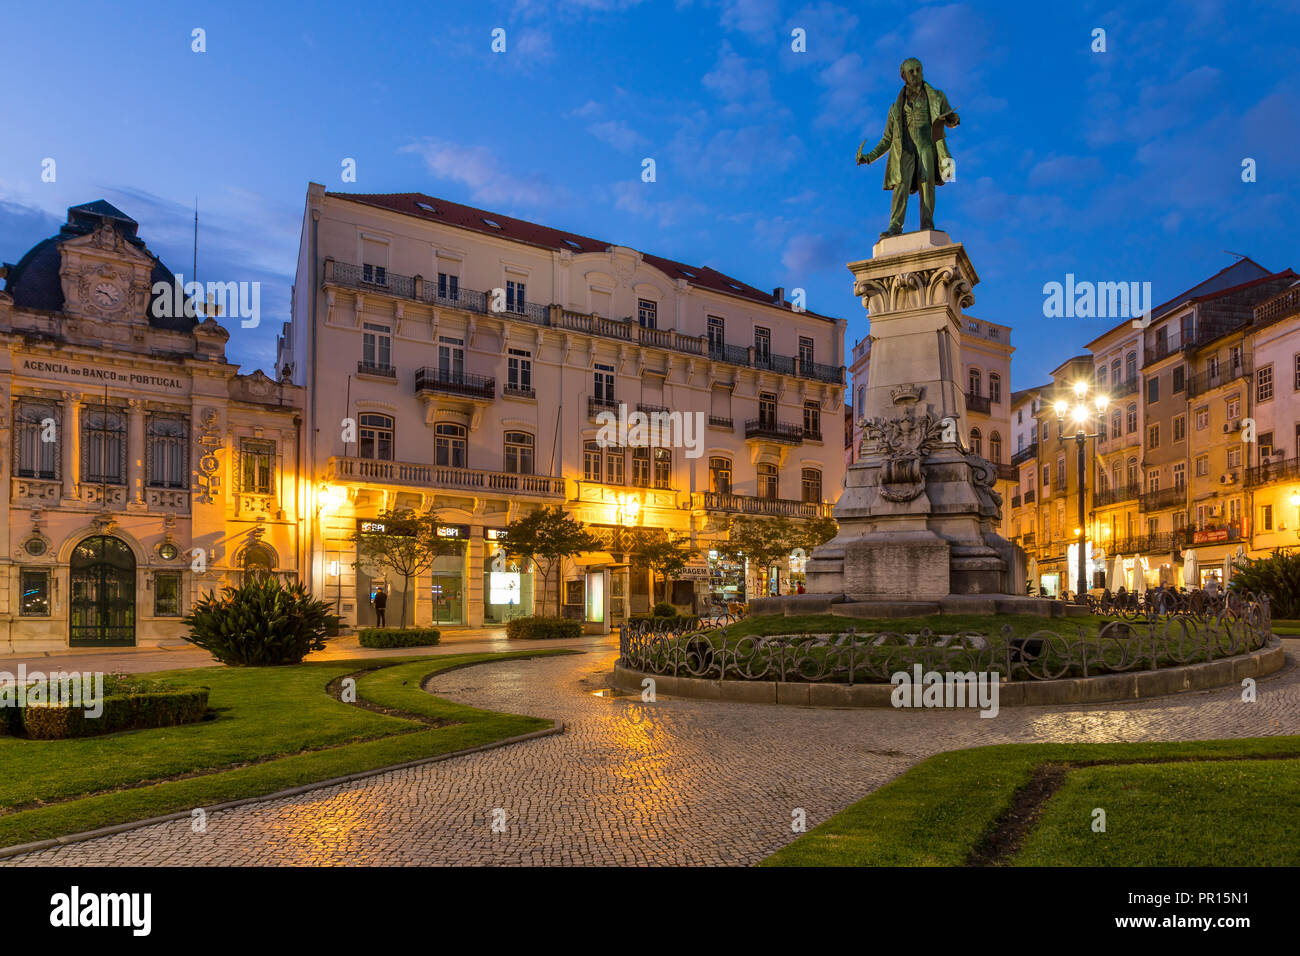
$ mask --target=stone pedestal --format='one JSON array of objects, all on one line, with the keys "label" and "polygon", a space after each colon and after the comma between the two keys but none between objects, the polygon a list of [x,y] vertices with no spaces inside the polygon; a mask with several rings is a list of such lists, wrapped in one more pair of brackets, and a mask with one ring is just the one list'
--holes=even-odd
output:
[{"label": "stone pedestal", "polygon": [[848,602],[932,602],[952,596],[1015,594],[1016,548],[996,533],[1002,512],[992,464],[968,452],[965,400],[960,384],[962,307],[971,306],[978,277],[962,245],[934,230],[881,239],[870,259],[850,264],[856,291],[870,315],[871,357],[863,407],[856,411],[865,433],[861,459],[848,469],[844,490],[832,513],[841,528],[836,538],[816,550],[806,565],[809,593],[843,595]]}]

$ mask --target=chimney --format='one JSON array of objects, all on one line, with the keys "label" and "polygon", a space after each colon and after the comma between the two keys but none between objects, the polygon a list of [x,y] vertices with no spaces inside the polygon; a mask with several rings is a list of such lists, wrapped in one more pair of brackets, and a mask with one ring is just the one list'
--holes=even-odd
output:
[{"label": "chimney", "polygon": [[776,287],[773,292],[773,299],[776,304],[785,304],[784,287]]}]

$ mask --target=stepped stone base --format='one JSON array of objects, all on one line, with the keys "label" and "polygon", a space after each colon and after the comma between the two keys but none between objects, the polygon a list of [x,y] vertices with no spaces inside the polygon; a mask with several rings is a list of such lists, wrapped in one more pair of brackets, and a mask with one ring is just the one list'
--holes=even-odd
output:
[{"label": "stepped stone base", "polygon": [[791,616],[815,614],[829,614],[851,618],[902,618],[941,615],[1017,615],[1056,618],[1087,616],[1090,611],[1084,606],[1047,598],[998,594],[952,594],[928,600],[910,599],[902,593],[896,597],[856,600],[845,594],[808,594],[753,599],[749,605],[749,616]]}]

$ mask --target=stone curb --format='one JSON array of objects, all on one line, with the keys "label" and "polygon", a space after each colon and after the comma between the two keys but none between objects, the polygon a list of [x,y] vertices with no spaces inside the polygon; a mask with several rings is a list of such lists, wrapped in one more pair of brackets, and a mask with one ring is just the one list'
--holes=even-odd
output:
[{"label": "stone curb", "polygon": [[[310,783],[258,796],[237,799],[210,806],[201,807],[206,813],[214,813],[239,807],[291,797],[312,791],[362,780],[399,770],[417,767],[467,755],[493,750],[518,743],[562,733],[566,730],[563,721],[556,720],[551,727],[473,747]],[[0,848],[0,860],[6,859],[46,849],[88,841],[171,821],[192,818],[192,809],[43,840]],[[444,669],[430,677],[434,679],[455,670],[492,662],[488,661],[476,661]]]},{"label": "stone curb", "polygon": [[[1018,681],[1000,683],[999,706],[1034,706],[1064,704],[1086,704],[1144,699],[1241,684],[1242,679],[1266,677],[1280,670],[1287,662],[1281,640],[1272,635],[1265,647],[1247,654],[1191,665],[1127,673],[1043,681]],[[892,684],[861,684],[718,680],[660,675],[633,670],[616,662],[612,682],[621,689],[639,694],[643,678],[653,678],[658,693],[687,698],[785,705],[845,708],[891,707]]]}]

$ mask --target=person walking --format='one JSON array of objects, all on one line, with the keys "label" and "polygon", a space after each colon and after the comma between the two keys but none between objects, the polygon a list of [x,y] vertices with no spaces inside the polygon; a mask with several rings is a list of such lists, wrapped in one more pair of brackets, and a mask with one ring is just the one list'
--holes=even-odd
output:
[{"label": "person walking", "polygon": [[372,604],[374,608],[378,627],[385,627],[386,600],[387,601],[386,591],[382,584],[380,585],[372,598]]}]

